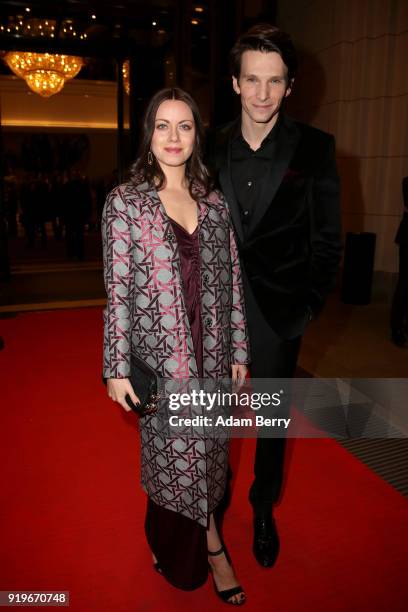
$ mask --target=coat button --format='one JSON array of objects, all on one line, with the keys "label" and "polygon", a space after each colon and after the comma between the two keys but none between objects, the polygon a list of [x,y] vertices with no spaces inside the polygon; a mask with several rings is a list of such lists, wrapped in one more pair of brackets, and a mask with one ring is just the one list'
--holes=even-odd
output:
[{"label": "coat button", "polygon": [[205,320],[205,323],[206,327],[211,327],[212,325],[212,319],[209,317],[208,316]]},{"label": "coat button", "polygon": [[210,277],[209,278],[209,274],[207,272],[203,274],[203,280],[206,282],[208,282]]}]

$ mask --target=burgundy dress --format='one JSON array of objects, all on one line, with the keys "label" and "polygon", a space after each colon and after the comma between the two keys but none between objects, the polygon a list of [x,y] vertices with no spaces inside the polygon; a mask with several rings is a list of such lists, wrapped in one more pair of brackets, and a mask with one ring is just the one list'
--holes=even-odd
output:
[{"label": "burgundy dress", "polygon": [[[163,574],[168,581],[178,588],[185,590],[192,590],[198,588],[206,581],[208,574],[208,563],[206,531],[202,525],[180,514],[159,506],[148,498],[145,528],[147,539],[150,547],[157,559]],[[171,218],[172,227],[178,243],[184,298],[191,330],[192,337],[199,377],[203,377],[203,349],[200,304],[200,268],[199,235],[198,226],[191,235],[180,225]]]}]

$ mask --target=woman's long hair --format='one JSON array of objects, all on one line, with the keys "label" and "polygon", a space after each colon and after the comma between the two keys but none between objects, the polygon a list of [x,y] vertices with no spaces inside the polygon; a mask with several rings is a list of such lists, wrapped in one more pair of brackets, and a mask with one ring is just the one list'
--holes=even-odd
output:
[{"label": "woman's long hair", "polygon": [[166,184],[166,176],[153,154],[152,164],[148,164],[148,155],[151,150],[151,143],[155,126],[155,122],[157,111],[162,102],[169,100],[177,100],[185,102],[192,111],[195,127],[195,140],[192,153],[186,164],[186,177],[190,194],[193,199],[197,199],[197,192],[203,192],[206,196],[210,189],[210,181],[208,172],[202,161],[204,134],[204,130],[197,104],[187,92],[177,87],[161,89],[151,99],[144,114],[142,138],[139,149],[139,156],[131,168],[131,182],[138,184],[146,181],[150,184],[155,185],[158,190],[162,189]]}]

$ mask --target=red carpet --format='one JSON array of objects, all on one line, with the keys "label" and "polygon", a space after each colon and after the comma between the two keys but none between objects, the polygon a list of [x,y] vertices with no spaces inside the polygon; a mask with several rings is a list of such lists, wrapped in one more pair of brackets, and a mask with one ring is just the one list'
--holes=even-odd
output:
[{"label": "red carpet", "polygon": [[[135,418],[107,399],[100,381],[102,314],[100,309],[31,313],[0,321],[0,333],[5,339],[7,349],[0,353],[2,396],[0,447],[1,482],[0,505],[0,590],[70,590],[72,612],[126,612],[227,610],[215,597],[210,580],[201,590],[187,594],[173,589],[153,570],[143,531],[145,499],[139,483],[138,438]],[[291,446],[289,473],[284,500],[277,514],[282,540],[282,553],[274,570],[259,569],[251,554],[251,516],[247,496],[253,461],[254,441],[234,444],[233,459],[240,464],[232,504],[227,517],[225,535],[238,575],[247,592],[248,602],[243,610],[269,610],[279,612],[398,612],[406,609],[406,547],[408,532],[407,500],[332,440],[297,440]]]}]

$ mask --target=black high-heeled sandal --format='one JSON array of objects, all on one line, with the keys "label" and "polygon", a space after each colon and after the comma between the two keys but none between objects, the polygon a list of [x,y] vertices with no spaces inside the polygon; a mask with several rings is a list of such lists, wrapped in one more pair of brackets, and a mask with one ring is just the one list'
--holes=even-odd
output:
[{"label": "black high-heeled sandal", "polygon": [[[235,605],[242,605],[246,602],[246,598],[245,593],[241,586],[239,585],[230,589],[219,591],[215,583],[215,580],[213,576],[214,589],[216,593],[224,603]],[[224,553],[227,560],[231,566],[231,561],[227,552],[223,545],[219,550],[214,552],[208,551],[208,556],[216,556],[220,555]],[[242,593],[243,597],[238,601],[230,601],[231,597]],[[211,573],[214,571],[209,563],[209,568]]]}]

